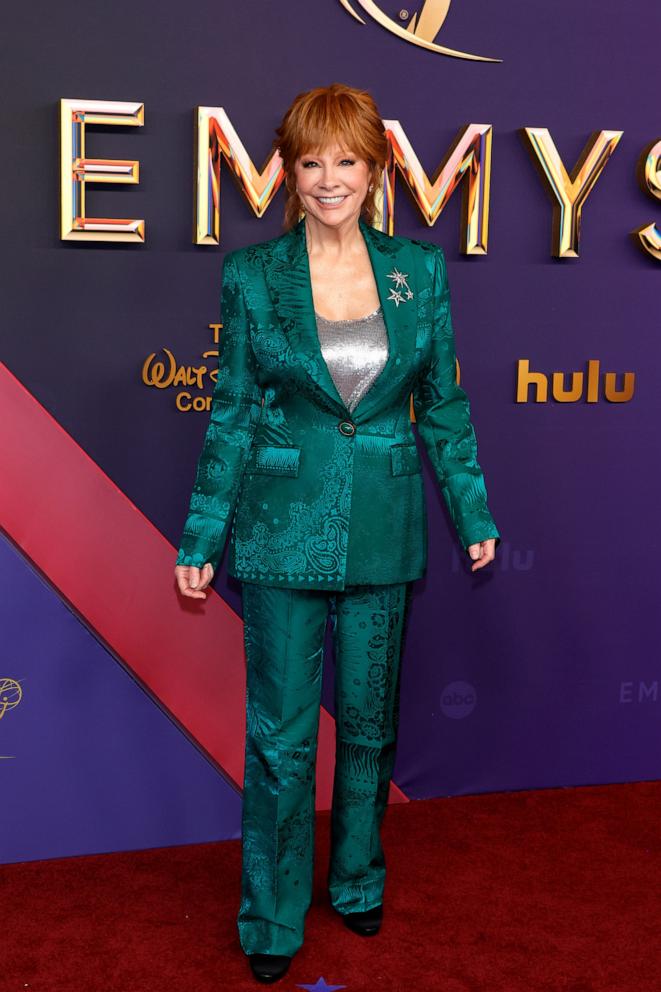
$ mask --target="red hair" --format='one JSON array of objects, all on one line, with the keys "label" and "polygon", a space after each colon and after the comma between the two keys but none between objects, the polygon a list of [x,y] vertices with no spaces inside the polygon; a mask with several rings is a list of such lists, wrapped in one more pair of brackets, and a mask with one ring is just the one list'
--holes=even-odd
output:
[{"label": "red hair", "polygon": [[295,189],[294,165],[303,154],[317,153],[335,142],[350,149],[360,158],[367,162],[371,173],[370,182],[375,186],[366,196],[361,207],[361,214],[370,225],[375,215],[375,198],[388,153],[388,144],[383,123],[374,100],[368,92],[339,83],[334,83],[327,87],[320,87],[299,94],[289,107],[276,131],[278,138],[274,144],[282,158],[287,192],[284,215],[284,228],[289,231],[298,221],[303,206]]}]

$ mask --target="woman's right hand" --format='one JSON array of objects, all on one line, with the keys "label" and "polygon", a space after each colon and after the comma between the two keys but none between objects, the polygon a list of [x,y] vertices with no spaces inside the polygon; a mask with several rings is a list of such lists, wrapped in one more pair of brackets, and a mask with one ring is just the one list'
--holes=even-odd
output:
[{"label": "woman's right hand", "polygon": [[205,563],[202,569],[194,566],[187,566],[181,565],[175,566],[175,575],[179,590],[182,595],[193,598],[201,598],[206,599],[207,595],[203,590],[209,585],[214,575],[214,571],[213,566],[209,563]]}]

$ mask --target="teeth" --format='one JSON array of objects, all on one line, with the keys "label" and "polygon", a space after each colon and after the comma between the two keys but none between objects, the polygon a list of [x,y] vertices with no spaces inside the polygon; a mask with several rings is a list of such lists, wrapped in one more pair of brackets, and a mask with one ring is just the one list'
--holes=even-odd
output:
[{"label": "teeth", "polygon": [[344,194],[340,196],[330,197],[319,197],[320,202],[329,204],[341,202],[344,198]]}]

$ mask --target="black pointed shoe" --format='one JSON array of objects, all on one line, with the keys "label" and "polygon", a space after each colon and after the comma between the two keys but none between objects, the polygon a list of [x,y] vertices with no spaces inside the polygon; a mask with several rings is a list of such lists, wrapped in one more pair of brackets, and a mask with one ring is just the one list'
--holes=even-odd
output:
[{"label": "black pointed shoe", "polygon": [[381,903],[380,905],[365,911],[355,912],[343,915],[344,924],[355,932],[363,936],[375,936],[379,931],[383,914],[383,907]]},{"label": "black pointed shoe", "polygon": [[257,953],[251,953],[249,957],[250,966],[255,977],[262,982],[275,982],[286,974],[291,961],[291,956],[284,955]]}]

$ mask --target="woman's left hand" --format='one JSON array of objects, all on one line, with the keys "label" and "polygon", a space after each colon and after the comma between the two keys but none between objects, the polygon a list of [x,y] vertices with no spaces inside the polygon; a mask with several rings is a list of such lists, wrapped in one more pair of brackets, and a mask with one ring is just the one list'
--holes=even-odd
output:
[{"label": "woman's left hand", "polygon": [[474,561],[471,567],[472,572],[485,566],[495,559],[495,538],[490,538],[478,543],[469,545],[467,549],[470,556]]}]

